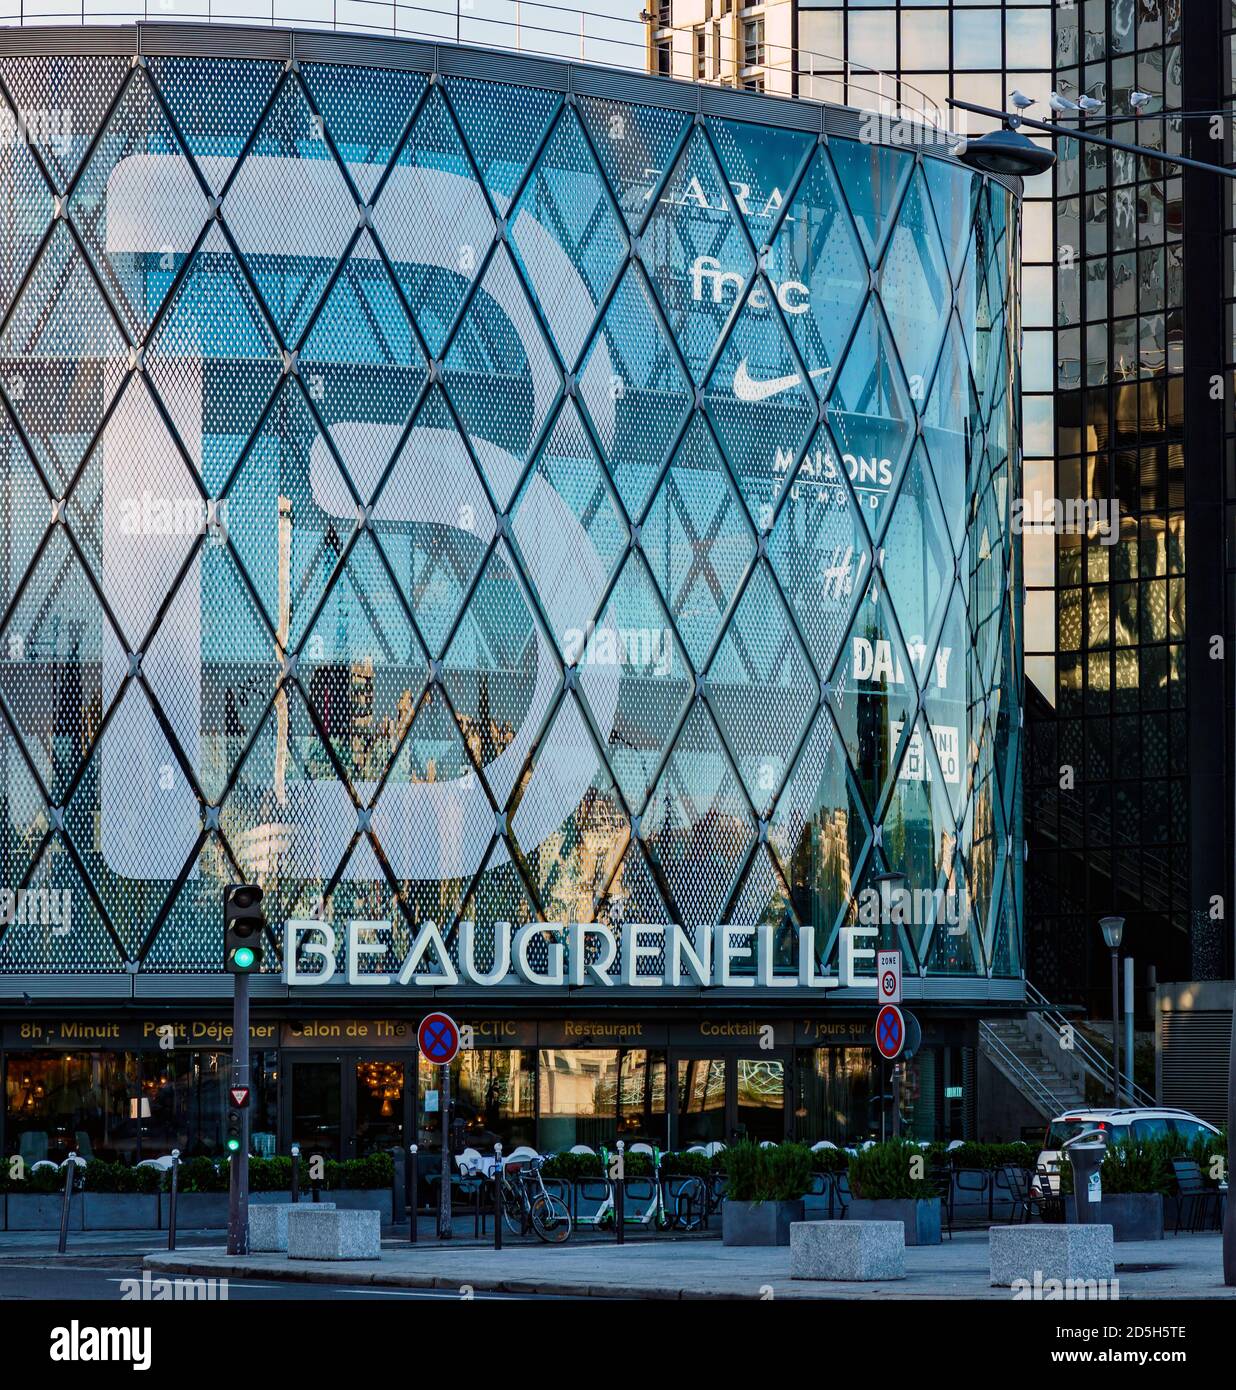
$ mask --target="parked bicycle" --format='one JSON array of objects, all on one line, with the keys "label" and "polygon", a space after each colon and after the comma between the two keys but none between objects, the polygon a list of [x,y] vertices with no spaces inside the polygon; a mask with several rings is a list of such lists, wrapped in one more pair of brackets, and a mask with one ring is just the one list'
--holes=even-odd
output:
[{"label": "parked bicycle", "polygon": [[525,1234],[530,1229],[545,1243],[560,1244],[568,1239],[572,1229],[572,1219],[566,1203],[547,1189],[541,1169],[545,1160],[540,1157],[525,1161],[512,1175],[503,1162],[497,1176],[501,1186],[503,1217],[507,1227],[513,1234]]}]

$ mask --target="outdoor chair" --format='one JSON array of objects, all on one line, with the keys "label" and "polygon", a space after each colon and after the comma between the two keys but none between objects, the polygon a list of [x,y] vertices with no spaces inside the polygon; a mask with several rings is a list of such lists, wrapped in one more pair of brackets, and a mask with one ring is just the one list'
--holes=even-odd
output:
[{"label": "outdoor chair", "polygon": [[839,1218],[844,1219],[848,1214],[848,1209],[853,1197],[847,1172],[834,1174],[834,1182],[833,1186],[837,1201]]},{"label": "outdoor chair", "polygon": [[1176,1221],[1174,1232],[1178,1234],[1187,1220],[1187,1228],[1191,1233],[1213,1228],[1207,1221],[1213,1204],[1214,1215],[1217,1220],[1221,1204],[1219,1192],[1205,1183],[1198,1164],[1191,1160],[1174,1159],[1172,1163],[1176,1182],[1176,1191],[1173,1195]]},{"label": "outdoor chair", "polygon": [[996,1175],[996,1182],[1007,1190],[1010,1207],[1009,1222],[1016,1223],[1027,1222],[1031,1219],[1032,1209],[1030,1193],[1030,1172],[1012,1164],[1001,1166]]},{"label": "outdoor chair", "polygon": [[953,1173],[951,1164],[946,1161],[932,1163],[929,1169],[929,1181],[941,1203],[941,1225],[951,1241],[953,1233]]},{"label": "outdoor chair", "polygon": [[1037,1206],[1040,1220],[1046,1223],[1061,1223],[1064,1218],[1063,1199],[1052,1183],[1051,1175],[1044,1164],[1039,1163],[1029,1196],[1031,1206]]}]

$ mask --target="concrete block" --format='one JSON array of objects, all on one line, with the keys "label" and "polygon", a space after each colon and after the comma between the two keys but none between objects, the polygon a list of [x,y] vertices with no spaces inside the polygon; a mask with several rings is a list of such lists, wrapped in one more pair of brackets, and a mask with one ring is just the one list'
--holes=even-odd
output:
[{"label": "concrete block", "polygon": [[856,1221],[847,1219],[838,1221],[794,1222],[790,1234],[791,1278],[838,1281],[874,1281],[905,1278],[905,1227],[901,1221]]},{"label": "concrete block", "polygon": [[[297,1210],[300,1204],[286,1203],[251,1203],[249,1210],[249,1250],[254,1253],[271,1252],[286,1252],[288,1248],[288,1213]],[[319,1203],[318,1210],[335,1210],[334,1203]]]},{"label": "concrete block", "polygon": [[322,1204],[303,1205],[292,1207],[287,1216],[287,1249],[289,1259],[338,1260],[377,1260],[380,1256],[380,1214],[373,1210],[351,1211],[325,1208]]},{"label": "concrete block", "polygon": [[993,1286],[1010,1287],[1017,1281],[1076,1280],[1114,1280],[1114,1256],[1113,1227],[1109,1224],[1066,1225],[1062,1224],[991,1226],[989,1234],[990,1282]]}]

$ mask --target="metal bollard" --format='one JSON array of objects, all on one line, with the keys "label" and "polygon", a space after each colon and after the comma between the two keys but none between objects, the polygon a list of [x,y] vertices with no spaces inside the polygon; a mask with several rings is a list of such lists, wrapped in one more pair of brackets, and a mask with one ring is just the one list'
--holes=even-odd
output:
[{"label": "metal bollard", "polygon": [[418,1144],[411,1144],[409,1148],[409,1162],[406,1169],[406,1179],[410,1192],[406,1203],[410,1216],[410,1243],[417,1243],[418,1237],[417,1221],[418,1213]]},{"label": "metal bollard", "polygon": [[77,1159],[76,1152],[71,1152],[64,1163],[65,1173],[65,1185],[63,1193],[58,1246],[58,1254],[65,1254],[67,1246],[67,1237],[73,1185]]},{"label": "metal bollard", "polygon": [[291,1146],[291,1201],[295,1204],[299,1204],[300,1194],[299,1174],[300,1160],[300,1147],[297,1143]]},{"label": "metal bollard", "polygon": [[618,1155],[617,1176],[615,1186],[615,1216],[616,1238],[617,1243],[621,1245],[625,1240],[625,1165],[624,1155],[625,1143],[621,1140],[617,1140]]},{"label": "metal bollard", "polygon": [[173,1149],[171,1155],[169,1212],[168,1239],[167,1249],[174,1252],[176,1248],[178,1173],[180,1158],[179,1149]]},{"label": "metal bollard", "polygon": [[495,1163],[493,1173],[494,1195],[494,1249],[500,1251],[502,1247],[503,1204],[502,1199],[502,1174],[503,1170],[502,1145],[498,1141],[495,1145]]}]

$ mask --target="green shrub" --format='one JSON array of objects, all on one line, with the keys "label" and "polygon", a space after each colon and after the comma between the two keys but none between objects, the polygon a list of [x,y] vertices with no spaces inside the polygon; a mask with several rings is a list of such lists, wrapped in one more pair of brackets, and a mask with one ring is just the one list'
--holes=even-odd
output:
[{"label": "green shrub", "polygon": [[707,1178],[712,1170],[712,1162],[709,1156],[703,1153],[686,1151],[671,1151],[661,1156],[661,1172],[664,1177],[684,1177],[691,1176]]},{"label": "green shrub", "polygon": [[292,1161],[290,1157],[280,1156],[251,1157],[249,1161],[249,1182],[250,1190],[255,1192],[290,1191],[291,1183]]},{"label": "green shrub", "polygon": [[[850,1158],[849,1169],[850,1184],[854,1196],[865,1200],[929,1198],[935,1194],[926,1180],[928,1156],[917,1144],[905,1139],[891,1139],[861,1150]],[[914,1176],[921,1163],[923,1176]]]},{"label": "green shrub", "polygon": [[1176,1190],[1176,1184],[1167,1146],[1161,1140],[1141,1141],[1130,1140],[1109,1147],[1101,1166],[1101,1180],[1104,1193],[1115,1195],[1130,1193],[1170,1193]]},{"label": "green shrub", "polygon": [[[1036,1167],[1038,1150],[1026,1143],[989,1143],[967,1142],[946,1154],[955,1169],[995,1170],[1007,1165],[1032,1170]],[[932,1146],[932,1157],[936,1146]]]},{"label": "green shrub", "polygon": [[726,1197],[730,1200],[756,1202],[797,1200],[810,1189],[813,1171],[811,1151],[805,1144],[787,1143],[763,1148],[754,1141],[744,1140],[722,1151],[723,1169],[727,1178]]},{"label": "green shrub", "polygon": [[[178,1177],[178,1191],[189,1193],[219,1193],[229,1191],[229,1171],[226,1163],[216,1161],[208,1157],[200,1156],[181,1161]],[[170,1186],[170,1174],[165,1176],[165,1184]]]},{"label": "green shrub", "polygon": [[850,1154],[844,1148],[826,1149],[812,1150],[811,1157],[813,1171],[819,1173],[828,1173],[832,1174],[846,1172],[850,1163]]},{"label": "green shrub", "polygon": [[84,1171],[84,1188],[88,1191],[98,1193],[152,1193],[158,1191],[164,1175],[159,1168],[130,1166],[123,1163],[89,1160]]},{"label": "green shrub", "polygon": [[652,1155],[642,1152],[631,1153],[628,1148],[624,1153],[624,1173],[626,1178],[645,1178],[653,1175],[653,1160]]},{"label": "green shrub", "polygon": [[577,1154],[569,1152],[562,1152],[548,1157],[542,1168],[543,1176],[547,1179],[556,1179],[575,1182],[586,1179],[598,1178],[603,1175],[602,1158],[596,1154]]},{"label": "green shrub", "polygon": [[[1129,1140],[1108,1146],[1100,1167],[1100,1179],[1104,1195],[1119,1195],[1141,1193],[1173,1193],[1176,1189],[1175,1175],[1171,1165],[1172,1157],[1179,1157],[1177,1136],[1164,1136],[1153,1140]],[[1062,1195],[1071,1195],[1074,1191],[1072,1164],[1067,1159],[1067,1149],[1060,1165],[1060,1185]]]},{"label": "green shrub", "polygon": [[323,1185],[328,1190],[358,1189],[369,1190],[392,1187],[394,1179],[393,1159],[389,1153],[375,1153],[367,1157],[342,1161],[328,1160],[325,1165],[325,1179]]}]

